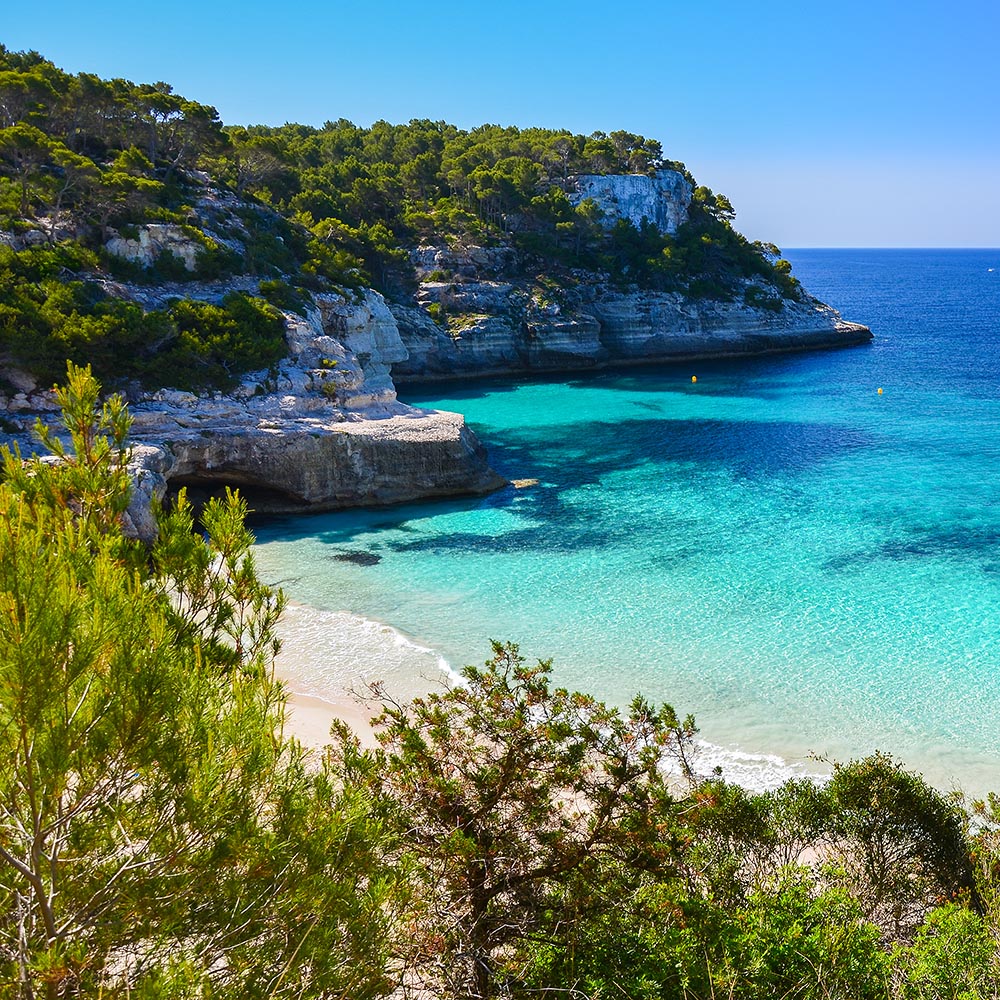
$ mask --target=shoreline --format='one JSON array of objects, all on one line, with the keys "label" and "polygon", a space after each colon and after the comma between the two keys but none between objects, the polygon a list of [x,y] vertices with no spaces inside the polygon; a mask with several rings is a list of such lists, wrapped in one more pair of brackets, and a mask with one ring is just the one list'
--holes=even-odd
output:
[{"label": "shoreline", "polygon": [[395,387],[416,388],[452,383],[457,385],[507,379],[519,381],[537,377],[545,379],[564,375],[568,378],[588,373],[598,374],[620,370],[660,366],[677,368],[690,362],[711,361],[751,360],[773,356],[833,350],[870,345],[875,338],[868,326],[850,321],[842,321],[842,329],[804,334],[823,338],[814,342],[793,344],[761,346],[751,350],[720,349],[622,358],[609,358],[591,363],[543,365],[520,369],[505,366],[452,373],[393,374],[393,380]]},{"label": "shoreline", "polygon": [[[301,645],[297,650],[295,637],[285,634],[286,646],[274,668],[275,677],[282,682],[287,698],[284,732],[299,741],[308,752],[320,750],[329,743],[330,726],[336,719],[345,722],[365,749],[378,747],[371,721],[382,710],[377,702],[367,703],[353,691],[355,683],[363,687],[367,679],[378,679],[388,683],[388,693],[393,701],[404,704],[438,686],[453,684],[457,676],[450,664],[438,653],[390,624],[350,612],[331,612],[294,601],[289,606],[295,613],[320,616],[320,621],[328,615],[347,616],[370,634],[390,635],[392,648],[407,648],[435,658],[441,674],[436,678],[425,672],[400,674],[397,667],[391,678],[380,678],[378,668],[354,672],[352,682],[342,673],[337,680],[323,676],[310,663]],[[738,743],[721,744],[700,738],[696,742],[698,771],[708,778],[716,766],[722,766],[726,779],[752,791],[772,790],[789,779],[809,778],[821,781],[827,776],[811,762],[789,758],[769,750],[755,750]],[[315,652],[321,643],[314,639],[308,646],[309,652]],[[373,649],[371,663],[377,663],[379,651]],[[316,694],[317,684],[324,689],[322,694]]]},{"label": "shoreline", "polygon": [[[275,677],[283,683],[287,698],[284,733],[297,739],[308,752],[315,753],[328,744],[330,727],[335,719],[345,722],[366,750],[379,746],[370,722],[381,710],[376,703],[367,704],[351,690],[355,682],[363,687],[367,679],[358,671],[353,680],[325,678],[310,665],[301,648],[274,666]],[[786,754],[771,748],[755,748],[737,740],[713,742],[700,737],[697,742],[697,770],[706,777],[719,765],[725,779],[751,792],[771,791],[790,779],[810,779],[823,782],[829,775],[832,759],[843,761],[862,757],[877,748],[877,744],[848,756],[812,758]],[[289,606],[307,614],[346,616],[367,631],[388,635],[393,648],[408,648],[436,658],[441,672],[437,678],[422,670],[413,674],[396,672],[390,677],[380,678],[381,670],[370,668],[386,650],[371,650],[368,678],[387,680],[392,699],[402,704],[456,678],[452,668],[438,653],[387,623],[348,612],[328,612],[295,601]],[[893,754],[907,770],[916,772],[944,794],[958,789],[978,797],[993,787],[984,774],[981,761],[969,760],[964,770],[949,766],[928,769],[925,762],[915,761],[897,752]],[[326,689],[320,694],[315,693],[317,682]],[[316,645],[311,642],[308,649],[315,651]]]}]

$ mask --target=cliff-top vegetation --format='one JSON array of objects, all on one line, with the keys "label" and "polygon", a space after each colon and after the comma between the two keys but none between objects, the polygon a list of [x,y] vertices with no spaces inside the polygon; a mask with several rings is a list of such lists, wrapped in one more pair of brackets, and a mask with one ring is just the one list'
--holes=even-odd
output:
[{"label": "cliff-top vegetation", "polygon": [[[734,228],[730,201],[697,184],[681,164],[666,158],[658,141],[623,131],[580,136],[563,130],[486,125],[470,130],[428,120],[360,127],[341,119],[316,128],[304,125],[225,127],[213,107],[186,99],[164,83],[145,84],[63,71],[37,53],[15,53],[0,46],[0,230],[8,234],[0,244],[0,353],[49,380],[57,376],[67,358],[92,365],[107,382],[224,388],[246,370],[268,366],[281,354],[273,306],[299,309],[312,291],[370,284],[397,298],[410,294],[415,279],[408,251],[420,243],[509,244],[513,271],[573,282],[582,270],[606,283],[720,298],[747,296],[750,303],[780,310],[782,297],[798,297],[798,286],[774,246],[749,243]],[[609,230],[592,199],[573,204],[569,196],[574,174],[643,173],[678,169],[693,186],[689,218],[673,236],[621,219]],[[194,248],[190,260],[165,250],[143,264],[109,251],[109,240],[137,241],[148,224],[160,224]],[[215,311],[184,303],[186,282],[230,281],[249,275],[248,294],[216,303]],[[141,308],[127,286],[169,286],[179,303]]]}]

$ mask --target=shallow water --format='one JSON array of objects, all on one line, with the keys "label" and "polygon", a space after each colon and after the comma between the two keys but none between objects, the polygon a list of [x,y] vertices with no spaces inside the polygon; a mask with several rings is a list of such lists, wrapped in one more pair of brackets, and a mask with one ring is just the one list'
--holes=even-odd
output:
[{"label": "shallow water", "polygon": [[489,637],[516,640],[529,657],[554,657],[557,681],[623,704],[638,690],[696,715],[705,740],[728,751],[708,755],[732,777],[762,786],[796,769],[821,772],[809,752],[842,759],[880,748],[892,751],[944,787],[959,782],[977,792],[1000,784],[1000,651],[1000,483],[1000,357],[1000,251],[800,251],[789,254],[805,287],[877,333],[872,346],[761,359],[618,371],[559,381],[496,382],[407,390],[406,402],[461,411],[490,448],[493,466],[511,479],[538,478],[539,485],[484,498],[270,521],[258,529],[261,570],[304,606],[289,617],[287,657],[318,695],[353,679],[383,677],[405,695],[442,676],[441,656],[452,667],[486,658]]}]

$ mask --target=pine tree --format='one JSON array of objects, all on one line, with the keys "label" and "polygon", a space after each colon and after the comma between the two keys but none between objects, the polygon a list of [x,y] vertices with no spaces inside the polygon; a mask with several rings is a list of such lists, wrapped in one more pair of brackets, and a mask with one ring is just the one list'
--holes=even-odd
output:
[{"label": "pine tree", "polygon": [[383,968],[392,871],[379,875],[380,828],[363,798],[305,766],[299,746],[282,735],[286,696],[270,669],[282,597],[260,583],[254,569],[243,501],[233,494],[208,505],[203,516],[204,535],[195,532],[191,508],[182,499],[160,521],[160,535],[151,552],[122,532],[128,498],[127,409],[116,396],[99,405],[99,389],[89,371],[70,366],[67,386],[59,394],[67,440],[42,428],[41,439],[56,453],[54,462],[5,453],[0,489],[0,915],[0,995],[25,999],[79,996],[197,997],[211,984],[212,996],[372,996],[387,989]]}]

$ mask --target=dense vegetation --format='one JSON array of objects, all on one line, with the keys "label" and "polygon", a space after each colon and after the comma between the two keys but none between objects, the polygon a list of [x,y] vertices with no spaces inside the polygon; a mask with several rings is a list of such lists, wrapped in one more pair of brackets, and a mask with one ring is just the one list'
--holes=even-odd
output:
[{"label": "dense vegetation", "polygon": [[[774,246],[748,243],[732,226],[734,212],[727,198],[695,183],[681,164],[665,159],[659,142],[623,131],[582,136],[559,130],[485,126],[467,131],[432,120],[361,128],[342,120],[313,127],[224,127],[215,109],[177,95],[167,83],[144,84],[66,73],[36,53],[14,53],[0,46],[0,228],[21,239],[17,250],[0,247],[0,352],[48,380],[66,359],[90,363],[106,381],[132,379],[151,385],[225,388],[242,373],[272,363],[276,349],[265,303],[229,302],[193,323],[191,306],[180,321],[174,307],[145,310],[125,301],[111,278],[138,284],[175,283],[178,300],[191,280],[223,281],[238,274],[289,286],[278,306],[301,309],[312,291],[371,284],[396,297],[410,294],[414,278],[407,250],[422,241],[512,245],[512,266],[520,275],[573,284],[584,270],[608,282],[722,298],[741,295],[754,304],[778,310],[784,297],[797,297],[798,286]],[[609,233],[593,200],[572,205],[567,189],[575,173],[646,172],[664,168],[680,169],[695,187],[689,220],[674,237],[620,220]],[[177,227],[197,246],[193,269],[167,250],[145,268],[106,251],[109,236],[136,239],[139,227],[151,222]]]},{"label": "dense vegetation", "polygon": [[339,724],[323,757],[310,759],[284,732],[285,696],[270,669],[282,599],[257,581],[238,498],[208,504],[199,536],[184,499],[159,517],[160,537],[150,551],[126,536],[129,483],[122,464],[129,414],[117,396],[102,404],[89,372],[72,368],[60,398],[72,447],[42,433],[62,460],[55,464],[5,454],[0,499],[0,995],[26,1000],[67,997],[140,998],[533,998],[923,1000],[996,998],[1000,978],[1000,802],[967,810],[882,754],[836,767],[827,785],[794,782],[760,795],[696,774],[693,720],[637,699],[625,713],[553,686],[550,663],[525,664],[514,646],[496,643],[485,668],[465,670],[465,685],[400,706],[383,699],[378,749],[366,750]]},{"label": "dense vegetation", "polygon": [[65,368],[66,360],[89,364],[114,378],[188,389],[231,386],[240,371],[268,368],[286,354],[283,317],[267,300],[233,291],[225,295],[219,305],[179,298],[163,309],[144,311],[139,305],[105,293],[100,286],[81,276],[96,267],[95,254],[78,245],[66,243],[14,251],[0,245],[0,350],[51,384]]},{"label": "dense vegetation", "polygon": [[[389,281],[398,246],[452,238],[481,242],[505,238],[524,252],[527,266],[583,268],[607,273],[617,282],[727,297],[740,278],[763,277],[793,296],[797,293],[785,263],[775,266],[776,247],[748,243],[731,225],[735,214],[729,199],[697,184],[682,164],[664,158],[660,142],[623,131],[582,136],[559,130],[485,125],[467,132],[444,122],[414,120],[404,126],[380,122],[367,129],[342,119],[317,129],[298,125],[228,129],[233,155],[230,178],[240,190],[252,192],[311,229],[324,240],[342,244],[363,259],[370,276],[383,285]],[[609,234],[599,223],[599,210],[592,200],[574,206],[566,193],[573,174],[652,173],[659,169],[678,169],[695,188],[689,220],[674,237],[620,220]]]}]

